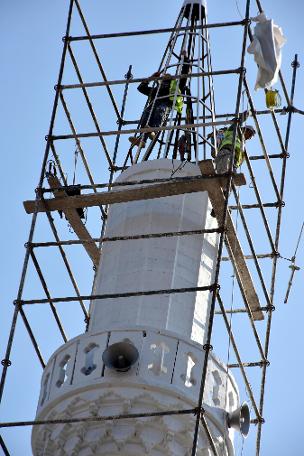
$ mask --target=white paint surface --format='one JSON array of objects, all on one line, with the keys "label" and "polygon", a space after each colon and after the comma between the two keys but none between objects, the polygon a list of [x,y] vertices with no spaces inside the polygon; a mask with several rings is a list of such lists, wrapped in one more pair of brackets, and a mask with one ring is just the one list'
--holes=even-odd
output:
[{"label": "white paint surface", "polygon": [[[208,234],[110,242],[104,243],[94,288],[94,294],[118,293],[207,286],[212,284],[212,273],[217,253],[217,234]],[[166,294],[115,299],[97,300],[91,304],[91,321],[89,330],[93,332],[121,328],[132,325],[145,326],[170,330],[204,344],[204,332],[210,300],[210,291],[176,294]],[[111,205],[105,235],[107,237],[193,230],[216,227],[216,222],[210,215],[211,208],[207,192],[196,193]],[[122,173],[117,182],[123,182],[170,178],[173,168],[177,169],[182,162],[163,159],[140,163]],[[173,177],[184,177],[201,175],[199,167],[187,162],[183,169],[175,173]]]}]

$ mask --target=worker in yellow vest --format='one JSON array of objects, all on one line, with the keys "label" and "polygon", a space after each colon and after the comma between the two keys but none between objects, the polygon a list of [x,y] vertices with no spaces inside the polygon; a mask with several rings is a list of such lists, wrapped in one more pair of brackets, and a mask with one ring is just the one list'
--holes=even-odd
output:
[{"label": "worker in yellow vest", "polygon": [[[149,101],[147,106],[144,111],[140,121],[140,128],[150,127],[155,128],[166,125],[167,119],[172,108],[176,110],[178,114],[182,115],[184,101],[183,100],[183,95],[186,84],[186,78],[179,79],[173,79],[172,75],[165,73],[162,80],[157,82],[155,87],[150,87],[149,84],[152,78],[160,77],[161,73],[160,72],[156,72],[149,78],[141,82],[137,89],[141,93],[149,97]],[[147,138],[154,139],[157,133],[153,132],[150,132],[139,136],[140,137],[133,136],[129,137],[130,144],[144,148],[146,145]],[[190,66],[187,57],[185,56],[181,74],[188,74]]]},{"label": "worker in yellow vest", "polygon": [[[174,107],[179,114],[182,114],[183,104],[183,96],[181,95],[181,91],[177,86],[178,81],[172,78],[171,74],[164,74],[161,83],[157,82],[156,87],[149,87],[150,78],[142,82],[138,87],[138,91],[149,97],[149,101],[148,105],[144,111],[140,123],[140,128],[151,127],[159,127],[165,125],[174,102]],[[132,145],[137,145],[144,149],[147,138],[154,139],[155,137],[155,132],[150,132],[138,137],[133,136],[128,138]],[[157,77],[161,76],[159,72],[152,74],[151,78]]]},{"label": "worker in yellow vest", "polygon": [[[223,174],[229,172],[231,164],[231,160],[233,155],[233,140],[235,124],[233,123],[229,128],[223,131],[223,136],[218,148],[218,153],[215,159],[215,165],[217,174]],[[233,173],[240,167],[244,160],[244,145],[245,141],[252,139],[256,132],[254,128],[250,125],[246,125],[242,127],[238,126],[235,141],[235,150],[234,161],[232,169]],[[240,117],[241,119],[241,123],[247,119],[249,114],[246,110]]]}]

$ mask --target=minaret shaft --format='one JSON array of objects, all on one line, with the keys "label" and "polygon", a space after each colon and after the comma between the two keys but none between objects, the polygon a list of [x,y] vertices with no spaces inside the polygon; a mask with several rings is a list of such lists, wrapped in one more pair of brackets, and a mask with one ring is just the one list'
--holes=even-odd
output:
[{"label": "minaret shaft", "polygon": [[[94,287],[94,294],[103,294],[194,288],[198,286],[208,286],[212,284],[212,273],[217,253],[217,233],[201,235],[175,236],[135,240],[127,240],[104,243],[101,255],[101,260]],[[93,301],[91,305],[91,320],[89,331],[120,329],[128,327],[149,327],[161,330],[167,330],[204,344],[204,330],[208,316],[209,291],[178,294],[163,294]],[[123,237],[144,234],[171,233],[183,231],[190,231],[216,227],[216,220],[209,216],[211,208],[207,192],[190,194],[114,205],[110,208],[105,237]],[[180,162],[163,159],[144,162],[130,168],[121,175],[118,181],[123,182],[170,178],[172,172],[180,166]],[[200,168],[188,162],[182,170],[173,175],[178,178],[200,175]]]}]

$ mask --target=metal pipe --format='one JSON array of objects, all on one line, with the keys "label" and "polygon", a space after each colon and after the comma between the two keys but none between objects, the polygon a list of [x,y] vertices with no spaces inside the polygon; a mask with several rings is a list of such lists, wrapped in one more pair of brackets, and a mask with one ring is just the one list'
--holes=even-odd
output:
[{"label": "metal pipe", "polygon": [[[245,77],[244,80],[244,84],[249,103],[250,107],[257,131],[257,132],[266,162],[269,173],[274,190],[278,199],[280,197],[274,174],[272,168],[268,155],[267,151],[261,130],[259,122],[255,114],[255,109],[248,84]],[[250,168],[249,170],[251,175],[252,173],[252,169]]]},{"label": "metal pipe", "polygon": [[199,287],[177,288],[173,289],[155,290],[142,291],[134,292],[116,293],[112,294],[88,295],[83,295],[79,297],[73,297],[73,296],[48,299],[17,300],[14,302],[18,305],[46,304],[50,302],[54,303],[65,302],[73,302],[81,300],[101,300],[108,299],[125,298],[137,296],[148,296],[166,294],[177,294],[190,292],[209,291],[214,289],[215,285],[214,285]]},{"label": "metal pipe", "polygon": [[[269,253],[267,254],[256,254],[255,256],[260,259],[273,258],[274,254],[273,253]],[[249,259],[254,259],[254,256],[252,255],[244,255],[244,258],[248,260]],[[230,258],[228,257],[222,257],[222,261],[230,261]]]},{"label": "metal pipe", "polygon": [[10,456],[10,454],[1,435],[0,436],[0,445],[3,451],[4,456]]},{"label": "metal pipe", "polygon": [[[234,314],[243,313],[247,314],[248,313],[246,308],[241,308],[237,309],[225,309],[226,314]],[[258,310],[264,311],[268,311],[269,309],[268,305],[267,307],[260,307],[260,309]],[[215,315],[222,315],[222,312],[218,310],[216,310],[215,313]]]},{"label": "metal pipe", "polygon": [[[299,65],[298,62],[297,53],[294,60],[291,64],[293,68],[290,102],[291,107],[292,106],[295,92],[296,76]],[[268,316],[265,341],[265,353],[267,358],[269,349],[271,325],[272,323],[272,306],[270,306]],[[266,378],[266,368],[264,365],[262,373],[262,377],[260,399],[260,414],[263,415]],[[278,257],[274,257],[273,262],[270,297],[273,304],[274,299],[275,285]],[[279,206],[276,230],[275,245],[276,250],[279,250],[280,231],[282,216],[282,207]],[[280,187],[280,198],[283,200],[285,183],[286,165],[287,157],[283,159]],[[290,133],[292,116],[292,110],[290,110],[287,124],[285,140],[285,145],[286,153],[288,150]],[[258,456],[260,452],[261,437],[262,427],[260,422],[258,425],[256,451]]]},{"label": "metal pipe", "polygon": [[154,412],[127,414],[116,415],[106,416],[91,416],[79,418],[54,419],[52,420],[31,420],[27,421],[5,422],[0,423],[0,428],[22,427],[27,426],[40,426],[47,425],[68,424],[96,422],[100,422],[121,420],[135,418],[159,417],[166,416],[182,415],[193,414],[197,414],[197,408],[193,408],[191,409],[171,410],[159,412]]},{"label": "metal pipe", "polygon": [[202,424],[207,436],[207,438],[209,441],[211,449],[214,455],[215,456],[219,456],[219,454],[215,445],[212,435],[210,431],[206,420],[203,414],[202,413],[200,419],[202,423]]},{"label": "metal pipe", "polygon": [[[262,344],[259,337],[255,324],[255,322],[253,318],[253,312],[250,307],[248,300],[245,294],[243,285],[240,279],[239,278],[239,274],[237,268],[234,268],[235,273],[238,280],[239,287],[247,312],[249,319],[253,332],[255,338],[257,343],[257,348],[259,349],[261,357],[265,360],[265,356],[263,350]],[[229,243],[225,240],[227,250],[232,252],[232,248]]]},{"label": "metal pipe", "polygon": [[[93,188],[94,188],[94,179],[88,163],[84,152],[81,144],[79,140],[79,135],[77,135],[77,133],[65,100],[62,93],[60,95],[61,102],[68,121],[73,134],[69,136],[71,136],[71,138],[74,138],[85,168],[87,174]],[[112,162],[109,156],[110,155],[106,155],[110,166],[112,166]],[[101,137],[102,135],[100,131],[99,131],[97,135],[97,137]]]},{"label": "metal pipe", "polygon": [[[85,29],[87,36],[88,41],[89,39],[90,45],[92,50],[98,67],[103,78],[105,82],[107,82],[107,78],[100,60],[95,46],[89,30],[83,14],[79,4],[78,0],[74,0],[80,17],[83,25]],[[120,120],[120,116],[116,102],[110,87],[107,87],[107,91],[112,103],[115,112],[118,120],[119,118]]]},{"label": "metal pipe", "polygon": [[41,283],[43,289],[47,297],[52,312],[60,332],[65,343],[69,340],[68,339],[66,335],[62,324],[58,315],[57,311],[55,307],[49,291],[45,280],[43,274],[36,257],[33,251],[31,251],[31,257],[37,273]]},{"label": "metal pipe", "polygon": [[[264,208],[277,208],[282,204],[278,202],[273,202],[275,203],[264,203],[261,205],[259,204],[247,204],[242,205],[242,209],[260,209],[262,205],[263,209]],[[232,205],[228,207],[231,210],[238,210],[238,206],[236,205]]]},{"label": "metal pipe", "polygon": [[[260,367],[260,368],[266,364],[269,365],[269,362],[267,361],[263,361],[263,360],[258,362],[254,362],[242,363],[243,368],[244,367]],[[240,368],[240,364],[236,363],[238,364],[228,364],[227,366],[229,369],[234,368]]]},{"label": "metal pipe", "polygon": [[[81,144],[72,120],[71,116],[64,98],[62,93],[60,93],[60,99],[73,134],[70,136],[74,138],[83,163],[85,169],[90,182],[95,193],[97,192],[95,185],[94,179],[90,168],[85,154]],[[103,217],[106,218],[106,215],[104,210],[102,206],[100,206],[100,209]],[[110,166],[112,166],[112,164],[111,160],[109,156],[107,156],[108,160],[110,160]],[[101,137],[99,133],[98,135],[96,136]]]},{"label": "metal pipe", "polygon": [[25,310],[21,307],[19,311],[29,335],[35,351],[40,363],[42,368],[44,369],[46,365],[46,363],[43,358],[39,347],[35,337],[29,323],[24,311]]},{"label": "metal pipe", "polygon": [[209,126],[216,126],[229,125],[231,121],[219,121],[215,122],[208,122],[180,125],[175,125],[168,127],[156,127],[150,128],[152,127],[133,129],[125,130],[121,131],[117,130],[107,131],[100,133],[94,133],[96,132],[88,133],[82,133],[75,135],[53,135],[51,138],[53,141],[60,140],[82,138],[86,138],[97,137],[101,135],[104,136],[111,136],[120,134],[127,135],[137,133],[145,133],[165,131],[173,129],[179,130],[190,129],[194,127]]},{"label": "metal pipe", "polygon": [[[178,27],[174,28],[166,28],[145,30],[129,32],[114,33],[104,34],[97,34],[91,35],[91,39],[95,40],[96,39],[102,39],[122,37],[126,37],[143,35],[156,34],[175,32],[186,31],[191,29],[191,27]],[[209,24],[205,24],[201,26],[196,27],[198,30],[203,29],[212,28],[216,28],[234,26],[245,25],[245,21],[232,21],[230,22],[217,23]],[[90,38],[86,36],[77,36],[73,37],[68,37],[68,41],[72,42],[73,41],[80,41],[87,40]]]},{"label": "metal pipe", "polygon": [[264,295],[268,305],[271,305],[270,300],[263,276],[257,257],[255,250],[250,232],[247,224],[239,197],[235,188],[234,184],[232,184],[232,190],[234,194],[234,196],[238,206],[238,212],[240,215],[246,236],[254,261],[256,268],[260,281]]},{"label": "metal pipe", "polygon": [[[279,108],[272,110],[256,110],[255,113],[256,116],[267,115],[272,115],[272,113],[287,114],[288,111],[289,113],[289,108],[277,109]],[[218,119],[223,118],[227,119],[229,117],[233,118],[234,117],[234,113],[224,113],[220,114],[215,114],[215,118]],[[133,124],[137,124],[139,120],[129,120],[123,119],[123,121],[124,125]],[[200,116],[199,119],[212,119],[212,115],[208,115],[204,116]],[[304,111],[300,111],[300,110],[294,107],[293,106],[293,111],[296,113],[304,114]],[[185,117],[182,117],[181,120],[185,120]],[[271,158],[270,154],[268,158]],[[187,98],[186,94],[185,97]],[[264,155],[263,158],[265,159]]]},{"label": "metal pipe", "polygon": [[187,231],[167,232],[160,233],[142,234],[130,236],[124,236],[92,238],[92,240],[72,240],[55,242],[35,243],[31,243],[31,248],[44,247],[63,245],[73,245],[89,243],[93,241],[96,242],[110,242],[130,240],[149,239],[180,236],[199,235],[209,233],[214,233],[221,232],[221,228],[213,228],[215,229],[192,230]]},{"label": "metal pipe", "polygon": [[[83,81],[76,59],[70,46],[69,44],[68,48],[71,59],[78,78],[78,79],[82,85],[82,91],[83,93],[92,118],[97,131],[101,133],[101,130],[95,113],[90,99],[88,93],[86,89],[83,85]],[[113,165],[107,149],[107,146],[104,140],[101,135],[100,139],[102,146],[110,167],[114,166]],[[120,124],[121,122],[122,115],[119,120]]]},{"label": "metal pipe", "polygon": [[[209,353],[211,346],[211,340],[217,291],[215,287],[213,291],[209,317],[209,321],[206,336],[206,351],[203,366],[203,370],[200,387],[198,402],[197,407],[201,409],[203,400],[208,363]],[[227,197],[225,203],[222,225],[226,227],[228,211],[228,197],[232,179],[232,174],[231,172],[233,164],[235,152],[235,148],[237,128],[237,123],[234,128],[233,139],[233,156],[231,160],[230,178],[228,179],[227,186]],[[243,68],[245,58],[246,44],[249,22],[250,0],[246,0],[246,18],[243,37],[242,48],[241,63],[240,67]],[[224,240],[224,232],[220,236],[220,237],[214,282],[218,283]],[[236,104],[236,118],[240,117],[239,116],[241,95],[244,76],[243,70],[240,74],[238,88]],[[192,452],[192,456],[196,455],[197,444],[198,440],[199,420],[199,415],[196,419],[193,442]]]},{"label": "metal pipe", "polygon": [[[282,154],[276,154],[268,155],[268,158],[271,159],[275,159],[279,158],[282,159],[284,158],[284,154],[280,153]],[[257,160],[265,160],[265,156],[263,155],[259,156],[251,156],[247,157],[252,161]]]},{"label": "metal pipe", "polygon": [[[126,104],[129,85],[130,82],[133,77],[132,72],[132,65],[130,65],[128,71],[125,76],[126,81],[124,91],[122,105],[120,113],[120,117],[118,121],[118,130],[121,131],[123,124],[122,120],[124,115]],[[112,165],[111,163],[110,169],[109,184],[112,184],[114,177],[118,149],[120,141],[120,135],[117,135],[115,142],[113,154]],[[99,249],[103,248],[102,247],[102,239],[104,234],[105,228],[105,217],[102,223],[100,240],[99,241]],[[95,275],[92,286],[92,293],[94,286],[95,282],[96,274]],[[105,209],[105,213],[107,214],[109,205],[106,205]],[[108,192],[112,188],[108,185]],[[96,271],[97,274],[97,268]]]},{"label": "metal pipe", "polygon": [[[262,216],[262,218],[267,235],[270,245],[271,249],[275,252],[275,247],[273,238],[264,209],[262,201],[260,194],[253,171],[250,161],[248,158],[247,152],[244,149],[244,154],[246,162],[249,172],[254,191],[257,199],[259,208]],[[280,199],[280,195],[276,195],[278,196],[278,201],[282,201]]]},{"label": "metal pipe", "polygon": [[232,346],[239,365],[242,376],[249,396],[254,410],[259,419],[260,415],[257,404],[254,397],[252,389],[247,377],[237,346],[234,335],[230,326],[230,324],[226,314],[226,312],[222,300],[218,292],[217,297],[217,299],[221,309],[227,331],[229,335]]},{"label": "metal pipe", "polygon": [[[5,359],[9,360],[13,342],[20,306],[16,304],[14,312],[5,355]],[[22,270],[17,299],[21,299],[23,292],[24,285],[30,254],[30,249],[27,248],[22,269]],[[50,138],[48,139],[46,144],[40,177],[38,187],[41,187],[44,178],[45,170],[50,148]],[[56,90],[49,129],[49,137],[52,135],[59,97],[59,90]],[[58,85],[61,84],[65,61],[65,58],[67,50],[67,43],[64,43],[61,59],[58,78]],[[0,402],[1,402],[3,394],[7,371],[9,364],[6,363],[3,367],[0,385]],[[69,7],[66,29],[66,36],[69,35],[74,0],[70,0]],[[37,215],[38,214],[33,214],[28,241],[30,244],[33,239]]]},{"label": "metal pipe", "polygon": [[[61,256],[69,276],[75,292],[78,297],[80,297],[80,292],[75,278],[65,252],[60,241],[60,239],[52,217],[50,213],[46,212],[48,220],[50,224],[51,229],[56,240],[54,244],[58,246],[59,250]],[[84,315],[85,319],[84,321],[87,322],[89,317],[87,310],[84,304],[80,298],[79,302]]]},{"label": "metal pipe", "polygon": [[[115,85],[124,85],[126,80],[120,79],[118,80],[114,80],[99,82],[92,82],[76,84],[61,85],[61,86],[57,88],[61,91],[66,90],[72,89],[100,87],[107,87]],[[194,73],[190,73],[187,75],[179,74],[181,75],[172,75],[171,78],[173,80],[178,80],[190,78],[198,78],[204,76],[215,76],[231,74],[238,74],[241,72],[241,68],[237,68],[233,69],[202,72]],[[147,80],[147,77],[133,78],[129,83],[133,84],[137,84]],[[161,81],[163,78],[163,76],[153,77],[148,77],[149,81]]]}]

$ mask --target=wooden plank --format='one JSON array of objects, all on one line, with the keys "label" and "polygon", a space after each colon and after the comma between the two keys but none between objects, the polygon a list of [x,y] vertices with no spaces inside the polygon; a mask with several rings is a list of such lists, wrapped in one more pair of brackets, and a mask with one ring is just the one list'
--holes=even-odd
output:
[{"label": "wooden plank", "polygon": [[[68,197],[60,195],[53,199],[49,199],[34,201],[26,201],[23,203],[27,213],[42,212],[60,210],[64,211],[71,208],[80,208],[89,207],[133,201],[158,198],[177,195],[204,191],[208,190],[210,183],[210,179],[198,179],[194,180],[190,178],[182,181],[176,181],[157,184],[153,184],[130,189],[106,192],[86,194],[78,196],[70,196]],[[227,179],[228,178],[216,178],[212,179],[212,186],[224,185]],[[243,178],[241,177],[236,180],[236,185],[243,185]],[[212,162],[210,159],[205,162]]]},{"label": "wooden plank", "polygon": [[[243,295],[253,315],[253,320],[264,320],[264,315],[260,308],[260,304],[252,279],[251,275],[249,270],[239,241],[235,229],[230,213],[228,211],[227,216],[227,232],[225,238],[225,242],[229,256],[235,269],[237,279],[241,289],[243,291]],[[210,181],[208,192],[209,190],[209,196],[219,224],[221,224],[225,206],[225,198],[222,190],[219,186],[213,185]],[[207,168],[208,174],[216,174],[211,160],[211,163],[207,164],[208,170]],[[205,165],[199,167],[206,173],[206,163]]]},{"label": "wooden plank", "polygon": [[198,180],[196,181],[189,181],[155,184],[144,187],[115,191],[81,195],[82,196],[59,197],[59,198],[34,201],[25,201],[24,206],[27,213],[61,210],[64,210],[68,208],[75,208],[90,207],[102,205],[121,203],[140,200],[151,199],[201,191],[206,191],[206,180]]},{"label": "wooden plank", "polygon": [[[85,249],[92,260],[94,265],[97,267],[99,263],[100,252],[88,231],[82,221],[77,211],[77,209],[73,208],[64,208],[63,211],[67,220],[70,224],[75,233],[80,240],[89,241],[82,243]],[[51,188],[58,188],[62,186],[57,176],[50,174],[48,176],[48,181]],[[68,201],[70,198],[64,190],[54,190],[55,201],[58,198],[62,198]]]}]

